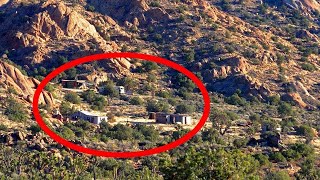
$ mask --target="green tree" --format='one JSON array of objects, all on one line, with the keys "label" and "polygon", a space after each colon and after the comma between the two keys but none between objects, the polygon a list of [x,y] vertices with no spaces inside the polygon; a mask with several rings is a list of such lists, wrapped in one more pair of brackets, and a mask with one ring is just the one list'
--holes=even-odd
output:
[{"label": "green tree", "polygon": [[73,103],[74,104],[80,104],[81,103],[81,99],[79,95],[78,94],[74,92],[71,92],[65,95],[65,99],[69,102]]},{"label": "green tree", "polygon": [[113,97],[119,97],[119,92],[115,87],[115,85],[111,82],[109,82],[103,85],[103,90],[102,94],[104,95],[112,98]]},{"label": "green tree", "polygon": [[195,112],[195,107],[193,105],[189,105],[184,103],[183,104],[179,104],[176,108],[176,113],[191,113]]},{"label": "green tree", "polygon": [[150,100],[152,101],[148,101],[146,107],[147,111],[152,112],[168,112],[169,110],[169,106],[167,102],[162,101],[158,101]]}]

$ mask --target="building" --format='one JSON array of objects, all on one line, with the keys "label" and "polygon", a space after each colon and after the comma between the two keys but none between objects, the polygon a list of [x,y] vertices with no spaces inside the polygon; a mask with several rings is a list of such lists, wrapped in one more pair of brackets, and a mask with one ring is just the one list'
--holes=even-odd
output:
[{"label": "building", "polygon": [[92,113],[87,111],[79,111],[75,113],[70,117],[74,120],[81,120],[79,119],[83,120],[88,121],[91,123],[95,124],[99,124],[103,121],[107,121],[108,117],[106,116],[102,116],[95,114]]},{"label": "building", "polygon": [[192,124],[192,120],[190,116],[183,114],[176,114],[160,113],[156,113],[156,114],[155,118],[157,123],[170,124],[185,124],[187,125]]},{"label": "building", "polygon": [[116,90],[120,93],[118,94],[125,94],[125,90],[124,86],[115,86]]},{"label": "building", "polygon": [[62,83],[61,81],[63,88],[74,89],[88,89],[87,84],[85,80],[62,80]]}]

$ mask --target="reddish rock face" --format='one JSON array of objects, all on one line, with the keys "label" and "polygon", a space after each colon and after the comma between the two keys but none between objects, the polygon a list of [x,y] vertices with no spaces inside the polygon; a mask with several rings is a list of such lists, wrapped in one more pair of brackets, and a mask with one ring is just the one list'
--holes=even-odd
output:
[{"label": "reddish rock face", "polygon": [[[32,101],[33,95],[36,89],[40,82],[37,80],[33,78],[28,77],[22,74],[20,70],[9,64],[2,61],[0,61],[0,66],[1,78],[2,82],[7,88],[11,87],[15,89],[17,92],[19,94],[26,100],[31,103]],[[50,106],[54,104],[54,100],[52,94],[45,91],[43,91],[40,97],[40,102],[38,103],[46,104],[50,105]]]}]

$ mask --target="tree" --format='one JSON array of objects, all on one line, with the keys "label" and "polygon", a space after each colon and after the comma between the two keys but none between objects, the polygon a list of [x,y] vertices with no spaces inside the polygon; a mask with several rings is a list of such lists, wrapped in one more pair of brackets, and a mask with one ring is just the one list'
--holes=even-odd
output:
[{"label": "tree", "polygon": [[113,97],[119,97],[119,92],[115,87],[115,85],[111,82],[109,82],[104,85],[103,86],[103,90],[102,94],[104,95],[112,98]]},{"label": "tree", "polygon": [[161,163],[160,170],[164,175],[164,179],[251,179],[256,178],[257,172],[258,162],[250,155],[241,152],[236,150],[228,152],[222,149],[211,150],[209,149],[201,149],[195,150],[194,148],[190,148],[186,150],[185,154],[179,156],[176,163],[168,161],[160,161],[160,163],[165,162],[165,165]]},{"label": "tree", "polygon": [[152,100],[150,102],[149,100],[146,106],[147,111],[152,112],[167,112],[169,111],[169,107],[168,103],[161,101],[157,101],[159,102]]},{"label": "tree", "polygon": [[183,113],[181,114],[188,113],[193,113],[195,111],[195,107],[191,105],[183,104],[179,104],[176,108],[176,113]]},{"label": "tree", "polygon": [[65,99],[69,102],[73,103],[74,104],[80,104],[81,103],[81,99],[79,95],[78,94],[74,92],[71,92],[65,95]]},{"label": "tree", "polygon": [[237,117],[235,116],[231,113],[227,114],[229,113],[215,109],[213,111],[212,109],[212,114],[210,115],[210,119],[212,122],[213,127],[218,129],[219,133],[222,135],[224,135],[226,132],[231,126],[232,121],[236,120]]}]

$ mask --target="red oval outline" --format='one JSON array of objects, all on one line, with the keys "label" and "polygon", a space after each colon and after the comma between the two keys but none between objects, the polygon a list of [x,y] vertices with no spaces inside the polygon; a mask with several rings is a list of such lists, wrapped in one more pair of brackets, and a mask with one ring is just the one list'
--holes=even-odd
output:
[{"label": "red oval outline", "polygon": [[[210,113],[210,99],[207,90],[204,85],[198,77],[184,67],[176,63],[166,59],[160,57],[144,54],[127,52],[121,53],[116,52],[112,53],[97,54],[84,57],[71,61],[57,68],[49,74],[41,81],[36,90],[34,95],[33,102],[33,113],[36,120],[39,125],[45,133],[46,133],[53,139],[59,143],[76,151],[97,156],[107,157],[122,158],[129,158],[146,156],[160,153],[174,148],[184,143],[193,137],[204,125]],[[196,84],[200,90],[202,94],[204,101],[204,110],[201,118],[197,125],[190,131],[182,137],[168,144],[154,148],[140,151],[124,152],[115,152],[105,151],[88,148],[74,144],[63,138],[58,135],[54,132],[46,125],[41,116],[38,107],[40,94],[47,84],[55,77],[62,72],[75,66],[81,64],[97,60],[111,59],[109,58],[134,58],[142,60],[150,61],[164,65],[172,68],[182,73],[192,80]]]}]

